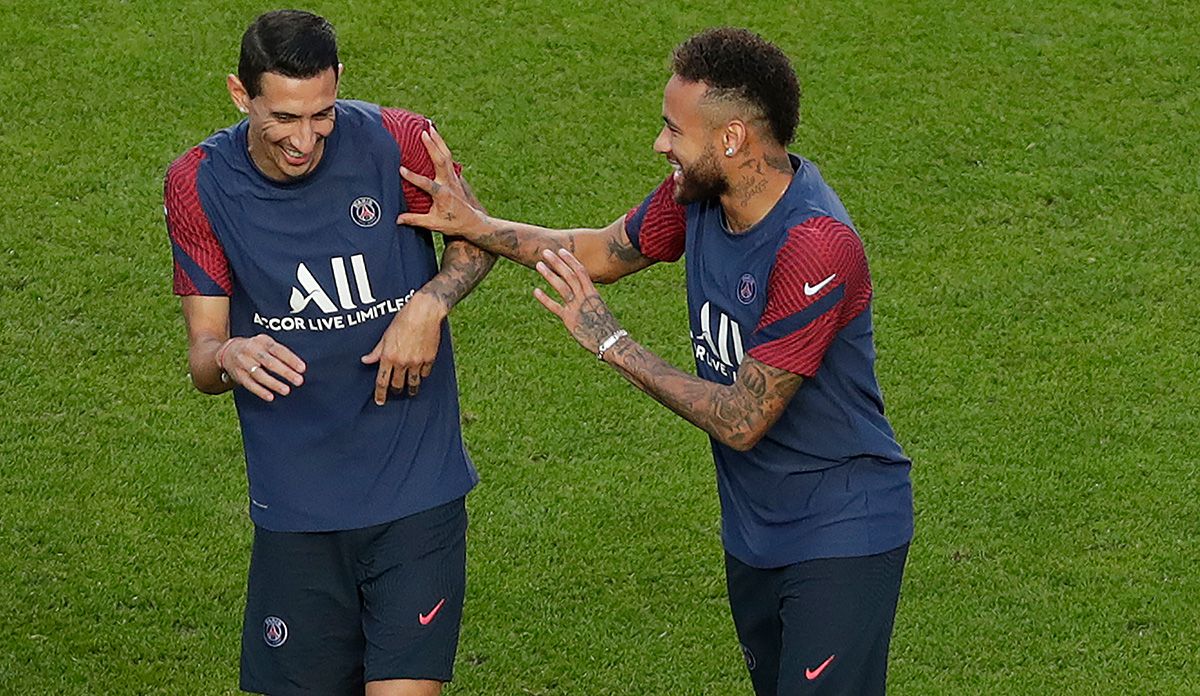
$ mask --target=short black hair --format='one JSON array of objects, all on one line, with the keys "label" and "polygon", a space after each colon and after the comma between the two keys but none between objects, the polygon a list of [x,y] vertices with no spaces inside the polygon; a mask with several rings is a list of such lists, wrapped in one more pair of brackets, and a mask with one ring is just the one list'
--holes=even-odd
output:
[{"label": "short black hair", "polygon": [[296,10],[278,10],[265,13],[256,18],[243,34],[237,75],[251,99],[261,94],[261,75],[270,72],[293,78],[311,78],[332,67],[336,71],[339,65],[335,32],[331,24],[324,18],[308,12]]},{"label": "short black hair", "polygon": [[691,37],[678,46],[672,54],[672,71],[688,82],[701,82],[709,86],[706,99],[721,100],[738,99],[758,109],[769,124],[771,134],[783,146],[792,142],[799,119],[800,89],[796,75],[786,55],[776,46],[753,32],[741,28],[720,27],[708,29]]}]

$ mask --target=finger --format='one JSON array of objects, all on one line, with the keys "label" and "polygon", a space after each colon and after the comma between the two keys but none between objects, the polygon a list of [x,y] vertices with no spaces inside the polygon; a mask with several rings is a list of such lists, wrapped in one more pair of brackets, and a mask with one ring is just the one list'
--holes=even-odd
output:
[{"label": "finger", "polygon": [[302,375],[294,370],[287,364],[280,359],[269,353],[264,351],[256,355],[261,366],[275,375],[295,386],[299,386],[303,383],[303,379]]},{"label": "finger", "polygon": [[574,294],[564,280],[552,269],[545,262],[537,262],[535,268],[542,276],[554,289],[564,302],[568,303],[574,300]]},{"label": "finger", "polygon": [[407,181],[427,193],[432,194],[435,184],[434,180],[405,167],[401,165],[400,172],[401,176]]},{"label": "finger", "polygon": [[[295,372],[304,372],[308,367],[305,362],[288,347],[265,334],[260,334],[251,339],[253,346],[252,352],[257,353],[265,352],[273,356],[277,360],[282,362]],[[264,361],[260,357],[259,362]]]},{"label": "finger", "polygon": [[274,401],[274,394],[259,384],[248,376],[239,380],[239,384],[248,391],[263,400],[269,402]]},{"label": "finger", "polygon": [[433,230],[437,230],[437,219],[429,214],[407,213],[403,213],[397,216],[396,223],[399,225],[405,225]]},{"label": "finger", "polygon": [[581,287],[576,274],[557,253],[552,252],[545,250],[543,255],[547,263],[562,280],[567,288],[567,294],[563,297],[569,302],[576,296],[581,296],[582,292]]},{"label": "finger", "polygon": [[427,363],[421,366],[420,372],[422,379],[427,378],[431,374],[433,365],[432,363]]},{"label": "finger", "polygon": [[377,405],[382,406],[386,403],[388,390],[391,377],[392,369],[388,364],[381,363],[376,376],[374,394],[374,400]]},{"label": "finger", "polygon": [[451,167],[448,151],[443,144],[439,146],[430,131],[428,130],[421,133],[421,137],[434,165],[437,179],[442,180],[448,180],[453,178],[454,173]]},{"label": "finger", "polygon": [[533,290],[534,297],[548,310],[561,319],[564,311],[563,307],[552,299],[538,287]]},{"label": "finger", "polygon": [[382,340],[377,343],[373,350],[368,354],[361,357],[361,361],[365,364],[376,364],[380,359],[382,351],[383,342]]},{"label": "finger", "polygon": [[[263,400],[269,402],[274,400],[274,394],[256,380],[253,373],[239,361],[235,361],[235,364],[231,364],[227,371],[238,385]],[[259,371],[254,368],[254,372]]]},{"label": "finger", "polygon": [[431,124],[429,131],[431,140],[444,157],[448,165],[453,166],[453,156],[451,151],[447,144],[442,137],[436,127]]},{"label": "finger", "polygon": [[261,363],[256,362],[258,355],[249,356],[244,353],[238,356],[238,367],[242,370],[239,383],[252,391],[256,391],[252,387],[257,386],[275,393],[285,396],[290,393],[291,387],[278,379]]},{"label": "finger", "polygon": [[395,367],[392,372],[389,384],[390,388],[399,391],[405,387],[407,382],[407,377],[408,369],[401,367]]},{"label": "finger", "polygon": [[408,395],[411,397],[416,396],[420,388],[421,378],[420,374],[416,371],[410,370],[407,377],[407,383]]},{"label": "finger", "polygon": [[585,292],[594,288],[591,282],[590,275],[586,267],[569,251],[565,249],[560,249],[558,254],[574,272],[579,279],[581,287]]}]

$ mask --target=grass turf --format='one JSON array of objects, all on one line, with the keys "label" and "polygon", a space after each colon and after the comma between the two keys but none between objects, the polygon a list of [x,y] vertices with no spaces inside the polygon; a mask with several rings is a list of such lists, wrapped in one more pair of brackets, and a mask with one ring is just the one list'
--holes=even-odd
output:
[{"label": "grass turf", "polygon": [[[854,215],[872,260],[880,376],[893,422],[914,461],[918,536],[911,553],[892,652],[894,694],[1200,693],[1196,442],[1200,343],[1195,330],[1198,201],[1194,10],[1188,2],[926,2],[606,4],[525,0],[500,4],[314,3],[338,27],[347,69],[341,94],[421,111],[436,118],[484,202],[497,214],[549,224],[606,224],[636,202],[668,171],[651,151],[669,48],[696,29],[724,23],[753,27],[788,50],[804,83],[803,118],[795,149],[816,161]],[[183,326],[169,288],[170,259],[160,213],[162,169],[175,155],[237,117],[223,93],[242,29],[263,6],[242,2],[109,2],[9,3],[0,15],[7,46],[0,66],[0,399],[0,693],[233,694],[249,529],[237,424],[228,399],[202,397],[185,381]],[[470,591],[456,680],[448,694],[748,694],[725,603],[712,469],[704,438],[578,350],[529,295],[533,273],[505,264],[453,316],[467,440],[485,481],[471,497]],[[681,266],[657,267],[604,291],[616,313],[637,338],[681,366],[689,365]]]}]

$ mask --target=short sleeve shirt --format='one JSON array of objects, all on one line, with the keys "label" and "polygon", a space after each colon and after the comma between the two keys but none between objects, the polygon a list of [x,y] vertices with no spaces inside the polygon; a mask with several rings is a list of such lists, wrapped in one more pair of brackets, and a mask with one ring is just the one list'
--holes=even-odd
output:
[{"label": "short sleeve shirt", "polygon": [[793,156],[794,178],[780,201],[758,224],[739,234],[730,233],[718,200],[681,205],[674,200],[674,174],[626,216],[625,229],[634,246],[651,259],[670,262],[685,257],[691,342],[699,377],[722,384],[733,384],[742,361],[748,357],[778,369],[802,375],[805,379],[771,431],[749,452],[739,452],[713,440],[726,550],[754,567],[776,567],[814,558],[866,555],[888,551],[908,542],[912,533],[910,465],[884,415],[882,398],[875,374],[871,310],[872,286],[863,244],[841,202],[811,162]]},{"label": "short sleeve shirt", "polygon": [[315,171],[299,181],[282,183],[265,177],[248,156],[246,120],[215,134],[171,164],[165,180],[165,208],[174,261],[175,294],[229,297],[231,336],[268,334],[306,361],[305,384],[269,403],[240,388],[234,391],[247,463],[251,516],[256,524],[275,531],[319,531],[367,527],[417,513],[465,495],[478,480],[461,438],[456,378],[448,325],[443,325],[437,361],[417,397],[392,397],[382,408],[373,402],[376,366],[362,364],[398,311],[438,271],[431,234],[395,224],[399,212],[429,210],[429,197],[399,177],[400,165],[432,177],[434,168],[419,138],[430,122],[417,114],[355,101],[337,101],[334,126]]}]

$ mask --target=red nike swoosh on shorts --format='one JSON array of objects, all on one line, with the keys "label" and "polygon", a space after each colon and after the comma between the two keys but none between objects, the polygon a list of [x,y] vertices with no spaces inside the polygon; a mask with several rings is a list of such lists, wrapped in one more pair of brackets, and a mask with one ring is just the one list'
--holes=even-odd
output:
[{"label": "red nike swoosh on shorts", "polygon": [[805,677],[810,681],[817,679],[824,671],[834,659],[836,655],[831,655],[820,665],[814,669],[805,668]]},{"label": "red nike swoosh on shorts", "polygon": [[418,617],[419,623],[423,626],[428,625],[433,620],[445,603],[445,598],[443,598],[432,608],[428,614],[419,613]]}]

